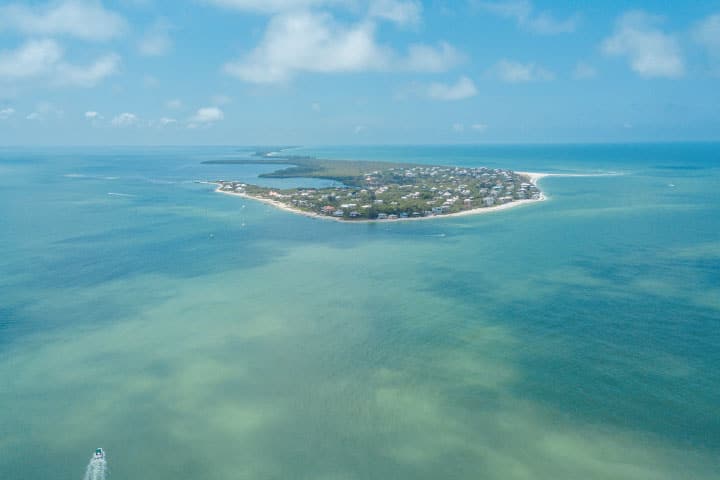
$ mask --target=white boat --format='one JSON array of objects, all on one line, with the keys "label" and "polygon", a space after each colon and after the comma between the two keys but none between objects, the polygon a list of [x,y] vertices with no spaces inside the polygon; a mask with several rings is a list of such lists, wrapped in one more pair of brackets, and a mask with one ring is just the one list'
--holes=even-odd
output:
[{"label": "white boat", "polygon": [[97,459],[104,459],[105,455],[105,453],[102,448],[97,448],[94,453],[94,458]]}]

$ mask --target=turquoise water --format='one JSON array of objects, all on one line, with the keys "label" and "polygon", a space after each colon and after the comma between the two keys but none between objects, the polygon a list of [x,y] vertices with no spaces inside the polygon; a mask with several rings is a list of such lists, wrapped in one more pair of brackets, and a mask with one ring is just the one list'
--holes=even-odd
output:
[{"label": "turquoise water", "polygon": [[313,220],[247,200],[217,194],[194,180],[224,177],[252,181],[267,168],[256,165],[202,165],[202,160],[248,157],[252,148],[1,149],[0,163],[0,479],[81,479],[92,451],[100,445],[107,451],[109,479],[369,479],[373,478],[592,479],[717,479],[720,455],[720,144],[630,145],[386,147],[300,148],[293,152],[342,159],[381,159],[571,173],[617,172],[617,176],[547,177],[540,184],[551,200],[492,214],[403,223],[351,224]]}]

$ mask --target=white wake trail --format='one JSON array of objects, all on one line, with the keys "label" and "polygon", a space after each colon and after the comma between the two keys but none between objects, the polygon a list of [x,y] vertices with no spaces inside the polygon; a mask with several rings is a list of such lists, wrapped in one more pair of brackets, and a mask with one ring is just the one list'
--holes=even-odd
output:
[{"label": "white wake trail", "polygon": [[83,480],[106,480],[107,464],[105,458],[91,458],[91,459],[87,466],[85,475]]}]

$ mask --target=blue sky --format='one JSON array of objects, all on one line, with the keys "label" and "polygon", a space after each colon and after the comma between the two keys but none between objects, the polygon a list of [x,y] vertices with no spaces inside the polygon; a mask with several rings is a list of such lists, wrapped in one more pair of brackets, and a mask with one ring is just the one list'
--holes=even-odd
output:
[{"label": "blue sky", "polygon": [[85,0],[24,1],[0,1],[0,145],[237,144],[361,144],[384,143],[589,142],[720,140],[720,1],[680,1],[404,0],[122,0],[104,2]]}]

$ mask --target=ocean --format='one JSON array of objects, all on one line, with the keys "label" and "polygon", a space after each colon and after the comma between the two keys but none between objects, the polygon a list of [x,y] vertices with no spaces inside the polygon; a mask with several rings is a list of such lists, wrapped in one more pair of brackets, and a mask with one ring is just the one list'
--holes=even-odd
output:
[{"label": "ocean", "polygon": [[81,479],[95,447],[105,449],[109,479],[573,479],[717,479],[720,465],[720,143],[678,144],[295,147],[287,153],[334,158],[509,168],[522,171],[606,175],[546,177],[539,183],[549,200],[490,214],[418,221],[357,224],[323,221],[285,212],[258,202],[219,194],[196,180],[235,179],[282,187],[324,185],[315,179],[257,179],[275,166],[201,164],[207,160],[251,157],[255,147],[1,148],[0,157],[0,479]]}]

